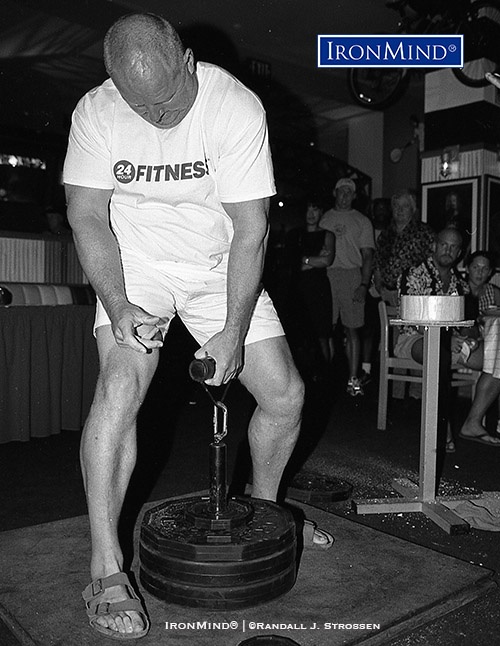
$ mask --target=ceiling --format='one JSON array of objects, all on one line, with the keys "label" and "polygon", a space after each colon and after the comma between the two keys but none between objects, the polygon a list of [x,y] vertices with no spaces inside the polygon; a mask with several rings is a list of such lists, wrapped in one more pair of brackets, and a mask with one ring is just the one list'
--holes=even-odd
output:
[{"label": "ceiling", "polygon": [[[316,68],[316,38],[318,34],[388,33],[396,29],[398,15],[385,7],[384,0],[178,0],[82,0],[77,3],[60,0],[2,0],[0,11],[0,90],[5,98],[1,120],[5,124],[41,130],[67,131],[69,116],[76,101],[82,94],[105,78],[102,62],[102,38],[109,25],[120,15],[133,11],[149,11],[162,14],[173,23],[198,58],[216,62],[242,77],[261,94],[276,128],[281,128],[283,136],[311,138],[317,129],[334,120],[342,119],[365,110],[354,104],[348,92],[345,71]],[[63,106],[62,116],[55,106]]]}]

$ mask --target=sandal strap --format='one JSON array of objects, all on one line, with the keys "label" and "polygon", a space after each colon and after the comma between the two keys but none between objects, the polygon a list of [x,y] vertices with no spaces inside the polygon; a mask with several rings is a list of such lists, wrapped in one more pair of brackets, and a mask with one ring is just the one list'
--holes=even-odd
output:
[{"label": "sandal strap", "polygon": [[100,615],[111,614],[123,611],[135,611],[145,616],[145,612],[141,602],[137,599],[128,599],[118,602],[104,602],[95,604],[94,608],[92,608],[93,612],[93,618],[94,618]]},{"label": "sandal strap", "polygon": [[[142,604],[131,584],[128,575],[122,572],[118,573],[92,581],[85,589],[82,594],[90,622],[92,622],[97,616],[122,611],[135,611],[141,614],[145,619],[147,617]],[[119,602],[108,602],[104,601],[100,602],[105,590],[122,584],[126,588],[129,598]]]},{"label": "sandal strap", "polygon": [[[150,628],[150,621],[142,603],[131,584],[128,575],[123,572],[118,572],[107,577],[100,578],[93,581],[86,587],[82,593],[86,608],[87,616],[91,627],[101,634],[116,639],[137,639],[147,634]],[[96,620],[101,616],[123,612],[134,611],[138,613],[144,622],[144,628],[141,632],[126,634],[119,634],[115,631],[100,625]],[[119,585],[124,586],[129,596],[127,599],[116,602],[107,602],[102,600],[105,590]]]},{"label": "sandal strap", "polygon": [[137,597],[131,585],[127,574],[123,572],[119,572],[105,577],[96,579],[87,586],[82,593],[83,599],[88,602],[98,599],[106,589],[119,585],[123,585],[127,587],[129,593],[132,592],[134,597]]}]

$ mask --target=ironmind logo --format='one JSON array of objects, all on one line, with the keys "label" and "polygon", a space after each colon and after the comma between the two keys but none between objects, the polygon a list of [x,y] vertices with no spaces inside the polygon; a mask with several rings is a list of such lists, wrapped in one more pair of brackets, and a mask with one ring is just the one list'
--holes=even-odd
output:
[{"label": "ironmind logo", "polygon": [[198,179],[208,174],[207,164],[203,161],[187,162],[181,164],[145,165],[141,164],[136,166],[128,160],[120,160],[114,164],[113,169],[114,176],[118,182],[125,184],[131,183],[133,181],[159,182]]},{"label": "ironmind logo", "polygon": [[463,67],[463,35],[435,35],[431,36],[413,35],[379,36],[374,35],[364,36],[318,35],[318,67]]}]

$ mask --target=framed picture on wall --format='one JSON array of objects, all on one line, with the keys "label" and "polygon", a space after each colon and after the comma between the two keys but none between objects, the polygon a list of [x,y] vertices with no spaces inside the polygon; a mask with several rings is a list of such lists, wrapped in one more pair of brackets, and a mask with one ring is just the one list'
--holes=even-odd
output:
[{"label": "framed picture on wall", "polygon": [[422,220],[427,223],[437,232],[448,226],[456,226],[461,232],[464,239],[463,249],[465,254],[478,248],[479,241],[478,218],[479,194],[479,177],[471,178],[422,185]]},{"label": "framed picture on wall", "polygon": [[486,248],[495,255],[497,267],[500,267],[500,178],[489,176],[485,176],[486,185],[485,194],[485,208],[486,220],[485,224],[486,230]]}]

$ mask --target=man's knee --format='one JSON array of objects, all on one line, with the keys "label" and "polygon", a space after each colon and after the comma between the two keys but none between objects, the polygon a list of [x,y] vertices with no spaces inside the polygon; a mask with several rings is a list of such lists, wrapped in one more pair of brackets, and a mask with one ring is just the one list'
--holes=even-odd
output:
[{"label": "man's knee", "polygon": [[149,385],[150,380],[132,363],[124,363],[119,364],[113,363],[102,366],[99,375],[96,390],[96,397],[102,398],[108,405],[114,408],[126,406],[129,408],[136,408],[140,406],[143,401]]},{"label": "man's knee", "polygon": [[266,403],[264,407],[271,415],[294,420],[299,420],[301,416],[304,403],[305,389],[304,383],[294,366],[290,371],[283,383],[277,385],[274,394],[266,398]]},{"label": "man's knee", "polygon": [[274,418],[300,419],[301,414],[304,402],[305,388],[304,384],[295,366],[293,364],[287,369],[277,371],[270,380],[264,380],[254,388],[250,387],[248,388],[255,398],[259,407],[263,413]]},{"label": "man's knee", "polygon": [[241,381],[254,397],[261,411],[273,417],[300,417],[304,398],[304,385],[295,365],[285,337],[276,337],[248,346],[245,367],[240,376]]}]

